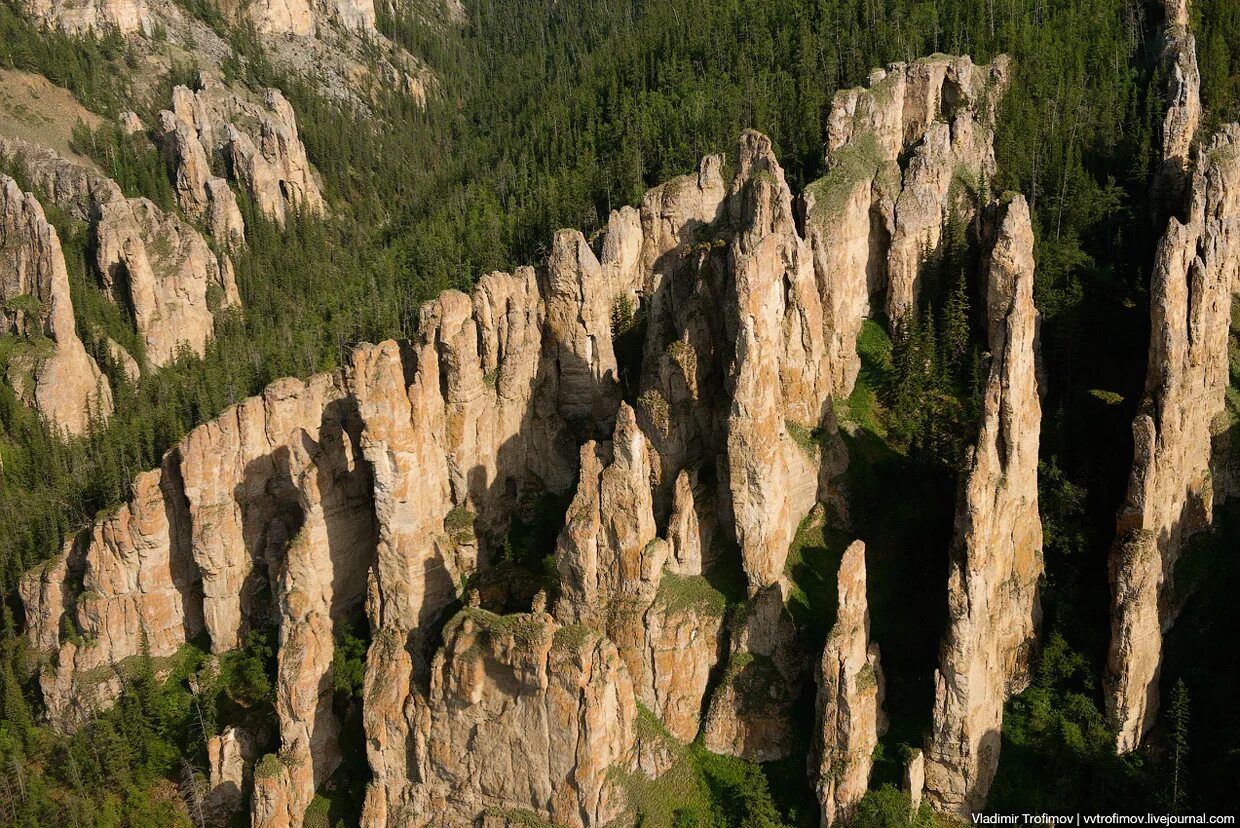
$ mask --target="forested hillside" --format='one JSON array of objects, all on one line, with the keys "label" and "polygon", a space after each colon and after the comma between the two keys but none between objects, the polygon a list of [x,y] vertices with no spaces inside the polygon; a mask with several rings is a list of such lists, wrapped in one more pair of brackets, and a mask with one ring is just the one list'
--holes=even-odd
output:
[{"label": "forested hillside", "polygon": [[[1164,714],[1146,751],[1119,757],[1104,723],[1101,688],[1109,628],[1107,556],[1132,459],[1131,422],[1144,393],[1153,249],[1169,212],[1155,192],[1167,79],[1159,61],[1161,3],[1143,0],[466,0],[462,25],[423,0],[389,0],[378,7],[377,29],[434,68],[438,81],[424,105],[391,91],[358,108],[271,64],[255,32],[217,19],[201,3],[183,4],[236,48],[231,79],[254,88],[278,86],[293,106],[309,158],[321,175],[327,213],[298,212],[282,227],[242,196],[247,245],[232,254],[243,310],[223,310],[204,356],[187,353],[133,383],[99,340],[86,341],[114,388],[115,414],[84,437],[64,440],[0,383],[0,585],[5,597],[0,670],[0,822],[23,826],[197,825],[192,791],[206,766],[206,741],[224,719],[272,716],[275,631],[256,632],[224,659],[210,688],[188,689],[205,653],[191,646],[172,665],[141,658],[117,707],[71,737],[38,726],[38,690],[15,590],[20,575],[60,551],[64,538],[129,497],[131,484],[193,428],[278,379],[341,367],[356,344],[413,336],[422,304],[448,287],[467,290],[487,272],[546,262],[556,230],[567,227],[598,235],[614,208],[637,204],[648,187],[695,170],[702,155],[731,151],[744,128],[769,135],[794,194],[824,175],[825,125],[835,90],[864,83],[872,68],[936,53],[970,55],[977,64],[1010,54],[1014,69],[996,124],[996,177],[980,189],[1024,194],[1032,214],[1044,387],[1039,488],[1047,570],[1041,593],[1043,646],[1032,686],[1007,704],[1001,761],[989,805],[996,810],[1210,811],[1236,807],[1240,733],[1229,707],[1239,683],[1231,591],[1240,571],[1227,553],[1203,557],[1202,588],[1168,645]],[[858,812],[857,825],[890,826],[937,821],[926,808],[911,816],[897,787],[904,754],[928,724],[933,664],[890,645],[914,620],[891,616],[908,599],[927,620],[913,634],[931,650],[943,633],[943,595],[917,596],[921,576],[942,582],[943,562],[914,551],[903,561],[888,549],[948,547],[954,492],[978,414],[983,342],[966,309],[979,298],[965,275],[978,256],[957,226],[933,262],[940,289],[927,293],[921,321],[888,333],[869,322],[861,337],[862,379],[843,407],[858,429],[849,437],[855,525],[873,534],[874,580],[891,590],[872,611],[892,687],[909,676],[908,695],[894,691],[891,731],[877,749],[874,788]],[[149,125],[176,85],[197,82],[193,59],[178,57],[149,100],[135,99],[131,78],[142,63],[132,45],[118,35],[77,38],[40,29],[10,0],[0,1],[0,68],[42,74],[111,122],[131,107]],[[646,791],[652,825],[747,826],[817,825],[801,757],[760,765],[717,756],[695,743],[681,768],[681,788]],[[1240,6],[1231,0],[1195,0],[1192,9],[1208,125],[1240,118]],[[146,136],[82,128],[73,149],[94,160],[127,191],[172,209],[169,169]],[[95,254],[78,218],[48,210],[65,250],[79,330],[101,330],[123,345],[135,337],[126,310],[108,301],[90,273]],[[314,825],[356,825],[369,772],[358,726],[352,755],[312,806]],[[360,723],[366,630],[336,640],[336,708],[343,722]],[[541,577],[546,554],[564,520],[561,512],[514,523],[512,560]],[[842,549],[831,529],[806,524],[797,536],[797,554],[834,566]],[[1233,516],[1203,545],[1234,546]],[[821,583],[803,598],[810,612],[822,608]],[[16,343],[0,338],[0,364],[7,366]],[[1240,370],[1233,342],[1233,390]]]}]

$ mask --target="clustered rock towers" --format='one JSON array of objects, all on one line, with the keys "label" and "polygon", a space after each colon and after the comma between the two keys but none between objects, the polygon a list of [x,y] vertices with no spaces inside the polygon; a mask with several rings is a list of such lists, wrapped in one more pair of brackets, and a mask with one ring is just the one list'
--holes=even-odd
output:
[{"label": "clustered rock towers", "polygon": [[131,353],[110,338],[102,351],[135,383],[142,371],[167,365],[185,350],[202,356],[213,336],[216,314],[241,304],[228,251],[244,244],[244,226],[236,195],[227,180],[211,172],[222,167],[262,213],[281,224],[292,209],[323,212],[323,201],[298,134],[293,110],[277,90],[269,90],[260,104],[204,75],[196,93],[183,86],[173,89],[173,110],[161,112],[153,136],[174,170],[177,204],[219,243],[219,254],[196,227],[144,198],[126,198],[117,184],[90,165],[18,139],[0,138],[0,159],[39,194],[23,193],[13,178],[0,174],[0,243],[7,253],[0,263],[0,297],[6,309],[2,330],[22,337],[28,344],[10,367],[10,378],[20,396],[57,427],[72,435],[84,434],[93,420],[105,420],[112,412],[112,388],[82,343],[102,336],[101,332],[76,330],[66,262],[55,228],[46,220],[40,198],[86,224],[93,240],[94,268],[106,297],[131,313],[142,349]]},{"label": "clustered rock towers", "polygon": [[[662,774],[672,761],[642,721],[651,715],[672,739],[762,761],[789,755],[793,689],[812,675],[818,687],[811,777],[827,824],[849,817],[867,787],[873,750],[885,727],[882,657],[870,636],[864,544],[851,544],[837,572],[838,612],[822,653],[806,658],[787,608],[787,549],[799,523],[818,503],[841,498],[833,482],[844,465],[830,403],[850,393],[858,370],[855,341],[863,319],[880,311],[893,321],[917,311],[921,257],[938,244],[948,214],[962,215],[980,239],[988,346],[979,432],[962,481],[950,554],[949,604],[929,740],[907,768],[914,797],[963,817],[982,805],[997,767],[1003,702],[1026,685],[1038,628],[1042,541],[1036,481],[1040,411],[1032,223],[1023,197],[978,202],[978,183],[993,178],[993,114],[1008,81],[1008,64],[938,56],[874,73],[867,87],[838,93],[828,126],[827,174],[795,199],[765,135],[742,134],[726,180],[721,156],[647,193],[640,207],[615,211],[597,245],[572,230],[556,234],[547,266],[485,275],[469,295],[449,290],[424,306],[414,339],[359,347],[345,370],[278,383],[190,433],[156,469],[136,479],[132,501],[79,536],[21,583],[31,641],[50,657],[40,680],[54,725],[72,728],[120,692],[114,666],[142,649],[164,656],[204,631],[216,653],[235,647],[250,628],[279,626],[279,755],[246,770],[243,735],[231,729],[211,742],[212,780],[228,793],[250,784],[253,826],[299,825],[312,796],[343,758],[330,695],[334,630],[364,612],[372,631],[362,706],[370,781],[362,821],[367,826],[513,825],[530,816],[569,826],[605,825],[625,812],[624,777]],[[1113,567],[1117,598],[1108,708],[1133,745],[1150,711],[1158,632],[1168,617],[1160,596],[1185,493],[1208,491],[1210,423],[1226,382],[1226,316],[1234,267],[1236,129],[1227,129],[1192,166],[1185,204],[1161,244],[1154,290],[1172,300],[1156,305],[1151,352],[1151,413],[1137,419],[1137,463]],[[235,179],[261,181],[272,169],[292,180],[305,155],[274,161],[263,148],[287,145],[277,127],[253,143],[257,156],[211,123],[212,95],[183,92],[159,125],[180,162],[176,193],[183,209],[213,228],[232,226],[226,195],[213,189],[200,157],[231,153]],[[512,574],[501,553],[509,525],[549,498],[569,503],[553,555],[558,598]],[[729,561],[743,571],[748,600],[731,621],[706,577]],[[81,637],[60,639],[66,613]],[[36,210],[23,205],[21,222],[38,224]]]}]

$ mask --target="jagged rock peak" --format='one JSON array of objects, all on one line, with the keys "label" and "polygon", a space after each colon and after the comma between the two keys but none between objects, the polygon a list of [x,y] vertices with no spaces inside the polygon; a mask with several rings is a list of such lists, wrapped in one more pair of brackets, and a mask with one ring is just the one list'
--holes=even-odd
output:
[{"label": "jagged rock peak", "polygon": [[144,344],[143,353],[128,354],[115,343],[106,343],[115,360],[135,379],[141,368],[134,357],[143,357],[157,368],[174,359],[182,346],[201,356],[214,333],[215,314],[224,309],[241,306],[233,269],[228,254],[216,254],[201,234],[174,214],[166,212],[145,198],[125,198],[116,182],[102,174],[92,165],[68,159],[52,151],[16,140],[0,140],[0,156],[10,160],[50,201],[88,224],[94,238],[95,262],[104,291],[115,303],[131,311]]},{"label": "jagged rock peak", "polygon": [[925,786],[932,806],[965,817],[982,808],[997,767],[1003,706],[1008,697],[1026,687],[1039,622],[1038,583],[1043,571],[1041,525],[1038,510],[1037,467],[1041,415],[1037,371],[1038,314],[1033,302],[1033,236],[1028,207],[1020,195],[1008,203],[992,206],[982,220],[991,244],[984,261],[990,363],[978,440],[968,461],[956,516],[948,585],[949,621],[938,668],[932,732],[925,759]]},{"label": "jagged rock peak", "polygon": [[1240,125],[1225,126],[1199,152],[1190,181],[1186,219],[1171,217],[1156,250],[1150,293],[1151,328],[1145,402],[1133,423],[1134,457],[1126,498],[1117,520],[1117,537],[1111,551],[1112,625],[1105,693],[1109,721],[1118,733],[1119,751],[1132,751],[1152,724],[1157,710],[1162,635],[1174,620],[1175,608],[1169,604],[1171,574],[1188,538],[1212,523],[1216,481],[1212,471],[1217,417],[1223,412],[1229,379],[1228,350],[1232,295],[1239,285],[1237,268],[1240,257]]},{"label": "jagged rock peak", "polygon": [[0,174],[0,302],[4,310],[0,320],[0,332],[21,337],[23,346],[10,358],[9,378],[20,398],[35,407],[52,425],[73,435],[85,434],[93,419],[110,417],[113,407],[111,389],[96,363],[87,353],[76,330],[68,273],[58,234],[46,218],[41,204],[33,194],[23,193],[14,179]]},{"label": "jagged rock peak", "polygon": [[866,593],[865,547],[861,541],[854,541],[845,552],[837,576],[838,601],[836,621],[828,636],[816,675],[818,687],[817,705],[819,730],[816,734],[818,753],[814,781],[822,811],[822,826],[828,826],[837,821],[848,822],[868,787],[874,749],[887,724],[883,709],[884,679],[880,662],[878,645],[870,642],[868,603]]},{"label": "jagged rock peak", "polygon": [[132,309],[138,333],[144,340],[146,359],[157,368],[175,359],[183,347],[201,356],[214,335],[215,312],[241,304],[230,259],[226,255],[216,256],[202,236],[172,213],[166,213],[145,198],[115,200],[103,206],[96,229],[96,262],[106,290],[118,305]]},{"label": "jagged rock peak", "polygon": [[1162,148],[1164,164],[1175,174],[1182,175],[1188,169],[1191,146],[1201,117],[1201,80],[1197,60],[1195,38],[1189,27],[1188,12],[1188,0],[1164,0],[1165,26],[1162,36],[1162,59],[1168,71],[1167,92],[1168,106],[1162,129]]},{"label": "jagged rock peak", "polygon": [[176,168],[175,187],[179,203],[187,213],[202,218],[219,239],[233,244],[240,240],[243,228],[236,200],[226,181],[212,174],[213,164],[225,167],[237,185],[244,188],[262,212],[282,224],[290,210],[302,209],[313,213],[325,210],[320,188],[298,134],[294,110],[278,90],[268,89],[261,104],[205,73],[200,77],[197,92],[183,86],[174,87],[170,110],[160,111],[156,130],[164,151]]},{"label": "jagged rock peak", "polygon": [[[828,223],[842,215],[858,236],[868,236],[859,220],[873,205],[883,221],[876,253],[863,258],[861,249],[838,251],[826,242],[830,257],[847,268],[835,281],[843,285],[851,305],[868,304],[868,296],[886,288],[886,315],[893,322],[916,310],[919,293],[919,271],[926,251],[938,247],[944,222],[953,211],[967,222],[977,201],[985,198],[984,186],[994,175],[993,135],[996,113],[1010,78],[1010,60],[1004,55],[983,66],[974,65],[970,58],[936,55],[907,64],[898,63],[872,73],[869,87],[838,91],[828,120],[827,177],[810,189],[817,206],[808,213]],[[865,189],[873,190],[867,206]]]}]

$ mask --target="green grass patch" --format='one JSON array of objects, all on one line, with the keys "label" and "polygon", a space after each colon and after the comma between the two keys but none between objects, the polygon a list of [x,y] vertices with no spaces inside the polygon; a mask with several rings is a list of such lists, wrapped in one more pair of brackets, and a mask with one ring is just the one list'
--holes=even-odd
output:
[{"label": "green grass patch", "polygon": [[722,617],[725,613],[728,603],[727,596],[704,576],[686,576],[665,572],[662,576],[655,601],[671,613],[694,612],[715,617]]}]

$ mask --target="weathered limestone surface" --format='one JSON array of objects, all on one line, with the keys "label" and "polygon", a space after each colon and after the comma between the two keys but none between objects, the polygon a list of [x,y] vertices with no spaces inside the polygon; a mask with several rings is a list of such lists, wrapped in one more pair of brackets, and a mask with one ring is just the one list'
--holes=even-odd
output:
[{"label": "weathered limestone surface", "polygon": [[886,728],[886,719],[882,709],[884,682],[877,644],[870,643],[864,543],[856,540],[845,552],[837,575],[838,605],[836,620],[827,640],[816,677],[818,685],[817,702],[819,729],[816,735],[820,748],[816,778],[816,785],[824,828],[839,820],[847,823],[867,789],[874,749]]},{"label": "weathered limestone surface", "polygon": [[1214,420],[1224,409],[1228,375],[1229,324],[1240,259],[1240,126],[1227,125],[1200,150],[1188,185],[1188,204],[1183,217],[1172,216],[1158,244],[1151,284],[1151,330],[1145,401],[1133,424],[1134,458],[1126,499],[1117,519],[1117,537],[1111,553],[1112,633],[1106,678],[1106,707],[1121,753],[1134,749],[1152,724],[1157,710],[1162,636],[1175,618],[1169,601],[1172,572],[1188,538],[1210,524],[1215,497],[1212,448]]},{"label": "weathered limestone surface", "polygon": [[667,541],[657,538],[653,512],[648,447],[632,409],[622,402],[616,418],[616,430],[610,443],[589,442],[582,448],[580,482],[555,552],[563,591],[555,613],[563,622],[582,624],[604,632],[616,644],[640,699],[678,740],[689,742],[696,736],[702,702],[711,671],[720,657],[723,600],[713,601],[710,587],[702,577],[677,577],[663,573],[672,552]]},{"label": "weathered limestone surface", "polygon": [[191,550],[203,576],[203,615],[214,653],[232,649],[253,624],[279,619],[272,597],[272,584],[291,542],[304,530],[318,530],[306,513],[289,464],[293,440],[322,441],[321,429],[333,435],[349,419],[344,380],[337,374],[318,374],[305,381],[285,378],[272,384],[262,393],[224,411],[220,417],[191,431],[177,449],[192,525]]},{"label": "weathered limestone surface", "polygon": [[971,216],[971,191],[994,176],[993,131],[998,105],[1009,81],[1009,61],[1004,55],[985,66],[975,66],[969,58],[937,55],[908,64],[898,63],[872,73],[868,87],[837,92],[828,121],[827,153],[828,175],[807,189],[807,233],[813,246],[819,279],[824,282],[824,315],[830,327],[829,348],[838,386],[849,390],[856,375],[855,339],[862,318],[869,315],[871,299],[887,294],[882,309],[893,323],[915,309],[919,294],[918,273],[926,252],[938,246],[944,223],[953,210],[966,222]]},{"label": "weathered limestone surface", "polygon": [[[0,139],[0,156],[11,160],[27,179],[58,206],[90,225],[99,277],[110,298],[131,312],[145,344],[145,358],[156,368],[173,359],[183,345],[201,356],[214,333],[214,314],[222,309],[241,306],[231,262],[226,254],[216,255],[196,230],[146,199],[125,199],[118,185],[91,166],[69,159],[49,150],[15,140]],[[108,343],[113,359],[135,380],[142,367],[116,343]]]},{"label": "weathered limestone surface", "polygon": [[786,608],[785,588],[777,583],[750,597],[744,616],[731,632],[730,650],[720,684],[712,696],[704,725],[704,744],[711,751],[762,762],[788,757],[797,739],[793,732],[792,710],[809,665],[794,623]]},{"label": "weathered limestone surface", "polygon": [[91,31],[100,36],[111,30],[116,30],[124,34],[151,30],[152,22],[145,0],[23,0],[27,12],[48,26],[57,28],[71,34],[84,34]]},{"label": "weathered limestone surface", "polygon": [[983,266],[986,277],[986,304],[991,362],[984,393],[980,433],[968,464],[957,511],[948,585],[949,620],[937,674],[932,733],[925,760],[926,794],[934,808],[965,816],[981,808],[997,768],[1003,703],[1026,686],[1039,620],[1038,581],[1043,572],[1041,523],[1038,512],[1037,465],[1041,415],[1037,371],[1038,314],[1033,302],[1033,236],[1028,207],[1020,195],[1007,204],[992,207],[983,232],[992,240]]},{"label": "weathered limestone surface", "polygon": [[482,610],[465,610],[444,629],[444,647],[434,659],[428,695],[413,702],[428,708],[415,750],[421,781],[413,792],[425,809],[415,814],[389,815],[388,825],[472,824],[487,806],[528,809],[543,819],[567,826],[602,826],[622,815],[625,802],[608,772],[613,768],[628,771],[635,767],[633,727],[636,715],[632,685],[614,645],[590,629],[577,625],[560,626],[544,614],[497,616]]},{"label": "weathered limestone surface", "polygon": [[227,727],[224,731],[208,740],[208,789],[203,806],[223,823],[239,808],[243,797],[245,784],[245,759],[243,752],[242,739],[237,728]]},{"label": "weathered limestone surface", "polygon": [[68,211],[78,219],[89,222],[97,220],[104,205],[124,198],[119,185],[92,166],[70,160],[50,149],[18,138],[0,136],[0,159],[15,165],[27,182],[39,192],[47,195],[53,203]]},{"label": "weathered limestone surface", "polygon": [[[329,402],[316,435],[302,427],[291,434],[284,464],[297,495],[304,522],[274,570],[280,617],[276,704],[281,740],[281,770],[278,782],[290,825],[299,825],[317,788],[336,770],[343,758],[339,742],[340,726],[332,709],[333,659],[337,623],[360,616],[367,589],[367,574],[375,560],[376,540],[371,473],[358,444],[363,426],[351,399]],[[273,815],[269,821],[254,825],[282,824],[285,815]]]},{"label": "weathered limestone surface", "polygon": [[77,436],[86,432],[93,417],[107,418],[112,412],[112,391],[93,359],[88,355],[76,331],[68,274],[58,235],[34,195],[22,192],[12,177],[0,176],[0,300],[3,304],[0,332],[22,337],[24,346],[11,360],[8,376],[18,394],[57,427]]},{"label": "weathered limestone surface", "polygon": [[278,90],[268,89],[261,104],[248,99],[210,76],[204,75],[196,92],[182,86],[174,88],[171,108],[158,114],[158,132],[164,151],[176,166],[175,187],[180,205],[191,215],[202,217],[217,237],[236,243],[244,231],[235,198],[226,182],[212,174],[213,162],[226,169],[239,186],[244,188],[262,212],[282,224],[290,210],[324,211],[321,192],[298,135],[294,110]]},{"label": "weathered limestone surface", "polygon": [[155,368],[174,360],[183,347],[201,356],[214,333],[214,313],[220,309],[239,306],[240,299],[231,264],[226,257],[218,258],[200,235],[174,215],[163,212],[146,198],[118,200],[104,205],[96,230],[96,260],[105,288],[119,305],[132,309],[138,333],[143,337],[146,357]]},{"label": "weathered limestone surface", "polygon": [[1171,165],[1176,171],[1182,173],[1188,169],[1191,144],[1196,133],[1201,114],[1200,86],[1201,80],[1197,62],[1195,38],[1189,27],[1188,0],[1164,0],[1165,25],[1162,38],[1162,59],[1168,71],[1167,109],[1162,128],[1162,147],[1164,163]]}]

